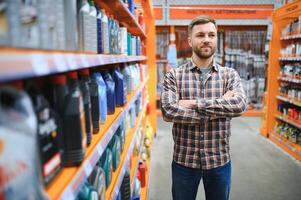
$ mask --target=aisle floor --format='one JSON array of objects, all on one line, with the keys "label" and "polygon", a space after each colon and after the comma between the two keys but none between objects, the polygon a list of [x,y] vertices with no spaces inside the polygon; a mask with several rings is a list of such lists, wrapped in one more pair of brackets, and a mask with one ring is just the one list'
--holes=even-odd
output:
[{"label": "aisle floor", "polygon": [[[260,125],[260,118],[252,117],[240,117],[232,120],[232,135],[230,140],[232,164],[232,183],[230,197],[231,200],[301,200],[301,163],[295,160],[269,141],[258,134]],[[172,199],[171,194],[171,166],[173,146],[171,131],[172,124],[164,122],[162,118],[158,117],[157,126],[157,136],[154,140],[152,148],[152,154],[149,191],[149,200],[168,200]],[[197,200],[205,200],[203,186],[201,182],[198,192]]]}]

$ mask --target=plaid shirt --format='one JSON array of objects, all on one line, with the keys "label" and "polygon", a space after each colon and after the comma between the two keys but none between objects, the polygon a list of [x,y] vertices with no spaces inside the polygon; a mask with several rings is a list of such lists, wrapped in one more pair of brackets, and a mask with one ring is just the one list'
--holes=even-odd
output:
[{"label": "plaid shirt", "polygon": [[[232,117],[238,116],[247,108],[247,100],[238,74],[233,68],[222,67],[214,62],[211,71],[207,75],[204,80],[199,69],[191,60],[183,65],[166,73],[164,79],[161,97],[161,108],[164,120],[170,122],[174,122],[172,131],[174,143],[174,152],[173,157],[174,161],[187,167],[194,168],[210,169],[222,166],[230,160],[229,146],[230,128],[230,121]],[[190,99],[195,99],[197,103],[196,109],[190,109],[182,107],[178,105],[178,100],[187,100]],[[223,95],[229,90],[234,90],[234,96],[224,100]]]}]

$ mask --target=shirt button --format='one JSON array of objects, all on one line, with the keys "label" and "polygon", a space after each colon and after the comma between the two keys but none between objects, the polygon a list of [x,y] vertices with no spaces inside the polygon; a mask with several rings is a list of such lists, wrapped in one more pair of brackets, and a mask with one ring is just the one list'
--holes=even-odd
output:
[{"label": "shirt button", "polygon": [[204,136],[203,134],[200,135],[202,139]]}]

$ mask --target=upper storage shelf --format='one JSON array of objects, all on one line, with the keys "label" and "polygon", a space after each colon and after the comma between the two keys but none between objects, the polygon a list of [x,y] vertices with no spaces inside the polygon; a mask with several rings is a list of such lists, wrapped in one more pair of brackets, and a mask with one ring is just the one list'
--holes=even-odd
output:
[{"label": "upper storage shelf", "polygon": [[143,30],[136,19],[128,9],[124,3],[120,0],[96,0],[95,2],[101,7],[108,11],[109,13],[114,14],[114,18],[118,21],[125,27],[129,30],[128,31],[134,35],[139,36],[143,39],[147,38]]},{"label": "upper storage shelf", "polygon": [[2,48],[0,51],[0,82],[10,81],[19,79],[30,78],[58,73],[75,70],[88,67],[121,63],[130,62],[142,61],[147,58],[144,56],[138,56],[116,55],[93,54],[81,53],[65,52],[53,51],[31,50],[22,49],[6,48]]}]

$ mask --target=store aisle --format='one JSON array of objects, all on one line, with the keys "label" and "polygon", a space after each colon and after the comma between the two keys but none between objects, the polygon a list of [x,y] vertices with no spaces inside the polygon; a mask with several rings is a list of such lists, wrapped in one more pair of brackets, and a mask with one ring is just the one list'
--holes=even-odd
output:
[{"label": "store aisle", "polygon": [[[231,148],[233,169],[231,196],[230,200],[299,200],[301,195],[301,163],[294,160],[273,144],[258,134],[260,125],[260,118],[244,117],[240,117],[232,120],[232,134],[230,142]],[[158,127],[157,136],[154,140],[152,150],[152,156],[149,195],[149,200],[171,200],[171,170],[170,166],[172,158],[173,144],[171,133],[171,123],[164,122],[162,118],[158,118]],[[204,193],[202,184],[200,184],[197,200],[204,200]]]}]

